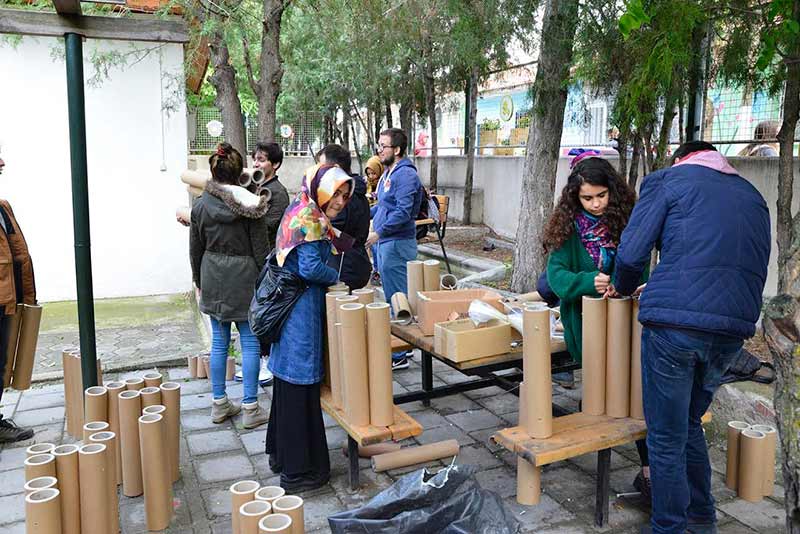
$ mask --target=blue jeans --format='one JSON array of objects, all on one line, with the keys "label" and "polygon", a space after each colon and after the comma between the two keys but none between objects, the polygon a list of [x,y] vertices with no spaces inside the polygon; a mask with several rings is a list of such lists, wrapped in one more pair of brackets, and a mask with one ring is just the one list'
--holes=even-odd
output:
[{"label": "blue jeans", "polygon": [[[253,334],[247,321],[236,322],[242,349],[242,374],[244,393],[243,403],[257,402],[258,386],[258,380],[260,368],[260,345],[257,337]],[[231,336],[231,322],[219,322],[211,316],[212,338],[210,361],[211,380],[214,399],[222,399],[226,394],[226,363]]]},{"label": "blue jeans", "polygon": [[716,523],[715,502],[711,492],[711,471],[706,441],[701,424],[701,418],[710,405],[724,373],[739,354],[744,341],[732,337],[674,328],[645,326],[642,335],[642,385],[652,488],[652,507],[651,526],[655,534],[683,534],[691,522],[693,532],[713,531]]},{"label": "blue jeans", "polygon": [[[417,244],[416,239],[397,239],[378,243],[377,247],[378,255],[378,268],[385,297],[388,303],[393,295],[398,292],[407,293],[407,262],[417,259]],[[400,359],[406,357],[406,352],[392,354],[394,359]]]}]

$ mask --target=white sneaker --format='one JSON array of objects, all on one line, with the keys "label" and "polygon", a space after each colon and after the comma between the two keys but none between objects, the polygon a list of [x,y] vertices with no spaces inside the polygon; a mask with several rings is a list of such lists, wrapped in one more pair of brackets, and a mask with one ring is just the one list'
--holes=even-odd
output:
[{"label": "white sneaker", "polygon": [[267,366],[268,358],[262,358],[262,362],[259,374],[259,383],[262,387],[270,385],[273,381],[274,376],[272,372],[268,370]]}]

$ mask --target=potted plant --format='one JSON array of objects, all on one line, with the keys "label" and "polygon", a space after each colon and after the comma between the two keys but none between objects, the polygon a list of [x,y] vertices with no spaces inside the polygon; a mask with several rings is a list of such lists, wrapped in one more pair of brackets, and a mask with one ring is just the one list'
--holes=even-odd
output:
[{"label": "potted plant", "polygon": [[[492,119],[486,118],[481,125],[480,129],[479,146],[496,145],[497,143],[497,136],[500,125],[500,119]],[[492,154],[494,149],[490,148],[485,149],[481,148],[478,153],[482,155],[487,154]]]}]

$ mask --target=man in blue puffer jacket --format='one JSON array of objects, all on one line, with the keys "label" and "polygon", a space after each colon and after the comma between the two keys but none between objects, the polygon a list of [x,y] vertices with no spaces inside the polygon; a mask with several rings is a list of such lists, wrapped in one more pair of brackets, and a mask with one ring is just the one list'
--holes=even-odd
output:
[{"label": "man in blue puffer jacket", "polygon": [[660,262],[652,273],[641,298],[638,320],[642,323],[642,382],[652,487],[652,522],[641,531],[661,534],[716,533],[716,518],[708,453],[700,418],[707,411],[723,374],[738,355],[745,339],[753,336],[761,307],[771,245],[769,212],[763,197],[708,143],[695,141],[681,145],[674,154],[672,166],[646,176],[641,184],[640,199],[620,240],[613,288],[621,295],[633,295],[655,244],[660,250]]}]

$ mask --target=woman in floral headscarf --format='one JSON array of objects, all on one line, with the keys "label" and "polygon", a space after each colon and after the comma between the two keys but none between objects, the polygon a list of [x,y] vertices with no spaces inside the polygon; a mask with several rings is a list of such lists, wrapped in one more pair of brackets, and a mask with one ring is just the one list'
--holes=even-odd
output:
[{"label": "woman in floral headscarf", "polygon": [[308,286],[292,309],[282,329],[279,340],[271,345],[269,369],[274,375],[272,404],[266,439],[266,449],[272,471],[280,474],[280,485],[290,493],[322,486],[328,482],[330,469],[327,444],[320,405],[320,386],[323,376],[322,364],[325,297],[326,287],[337,283],[338,273],[326,265],[329,254],[336,252],[332,244],[336,237],[330,221],[344,208],[352,192],[353,179],[338,167],[317,165],[306,171],[301,191],[285,211],[277,234],[276,257],[278,264],[301,277]]}]

